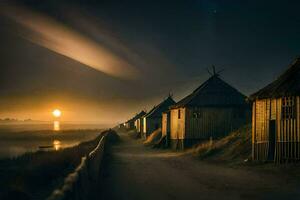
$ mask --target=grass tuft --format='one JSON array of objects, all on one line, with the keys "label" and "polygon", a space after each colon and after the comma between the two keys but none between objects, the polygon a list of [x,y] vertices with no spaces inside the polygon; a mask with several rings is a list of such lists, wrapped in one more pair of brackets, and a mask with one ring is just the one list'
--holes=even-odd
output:
[{"label": "grass tuft", "polygon": [[233,132],[227,136],[223,138],[218,140],[205,142],[198,145],[193,149],[193,153],[195,153],[201,159],[205,159],[217,161],[232,162],[243,162],[251,158],[251,125],[246,125]]}]

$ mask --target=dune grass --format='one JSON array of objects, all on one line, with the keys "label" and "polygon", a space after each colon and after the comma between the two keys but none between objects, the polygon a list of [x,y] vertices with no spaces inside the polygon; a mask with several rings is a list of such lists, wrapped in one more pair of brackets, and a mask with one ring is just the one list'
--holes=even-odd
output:
[{"label": "dune grass", "polygon": [[221,139],[213,141],[209,141],[200,144],[195,147],[192,151],[201,159],[212,160],[216,161],[229,162],[236,162],[240,163],[249,160],[251,157],[251,125],[246,125],[233,132],[227,136]]},{"label": "dune grass", "polygon": [[6,198],[13,199],[12,195],[22,195],[22,199],[44,199],[51,193],[54,188],[63,183],[64,178],[77,167],[80,162],[82,157],[86,155],[95,148],[104,133],[103,131],[98,137],[93,140],[81,143],[79,145],[57,151],[46,151],[48,152],[41,151],[33,153],[27,153],[19,157],[12,159],[6,159],[0,160],[0,175],[1,179],[0,186],[0,199],[4,199]]},{"label": "dune grass", "polygon": [[160,128],[156,130],[150,134],[144,142],[143,144],[147,146],[155,145],[158,141],[159,143],[160,138],[162,137],[162,133],[161,128]]}]

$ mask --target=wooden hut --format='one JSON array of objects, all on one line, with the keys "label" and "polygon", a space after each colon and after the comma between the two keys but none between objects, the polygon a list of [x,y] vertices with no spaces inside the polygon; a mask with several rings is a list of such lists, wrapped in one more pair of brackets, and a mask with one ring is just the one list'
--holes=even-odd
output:
[{"label": "wooden hut", "polygon": [[249,97],[253,101],[252,112],[252,155],[254,160],[266,161],[271,160],[277,162],[292,160],[300,160],[300,99],[300,57],[292,63],[286,71],[273,82]]},{"label": "wooden hut", "polygon": [[170,95],[168,98],[167,98],[162,102],[147,113],[143,118],[143,132],[142,134],[144,139],[145,139],[154,131],[162,127],[162,113],[167,110],[168,110],[170,106],[174,105],[176,103],[172,98]]},{"label": "wooden hut", "polygon": [[136,123],[135,125],[136,119],[137,119],[146,114],[146,113],[145,111],[141,111],[141,112],[137,114],[132,118],[126,122],[125,123],[125,127],[130,130],[135,129],[136,129]]},{"label": "wooden hut", "polygon": [[125,128],[129,130],[134,129],[134,121],[131,119],[125,122]]},{"label": "wooden hut", "polygon": [[124,129],[125,127],[125,123],[122,123],[118,125],[119,130],[120,129]]},{"label": "wooden hut", "polygon": [[219,138],[225,136],[232,131],[240,127],[251,119],[251,111],[250,107],[246,102],[246,97],[237,90],[221,79],[217,73],[214,73],[211,77],[190,94],[171,107],[170,122],[171,122],[170,131],[170,143],[172,148],[177,149],[181,149],[211,138]]}]

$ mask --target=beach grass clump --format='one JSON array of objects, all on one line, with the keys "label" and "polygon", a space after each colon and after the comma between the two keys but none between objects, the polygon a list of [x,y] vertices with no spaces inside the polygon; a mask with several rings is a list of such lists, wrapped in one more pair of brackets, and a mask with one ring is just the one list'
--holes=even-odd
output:
[{"label": "beach grass clump", "polygon": [[201,159],[205,159],[218,161],[243,162],[251,158],[251,125],[246,125],[231,133],[227,136],[223,138],[216,140],[211,140],[200,144],[196,146],[193,150],[196,155]]},{"label": "beach grass clump", "polygon": [[144,145],[149,146],[155,145],[160,140],[162,136],[162,132],[161,128],[160,128],[156,130],[151,133],[143,143]]}]

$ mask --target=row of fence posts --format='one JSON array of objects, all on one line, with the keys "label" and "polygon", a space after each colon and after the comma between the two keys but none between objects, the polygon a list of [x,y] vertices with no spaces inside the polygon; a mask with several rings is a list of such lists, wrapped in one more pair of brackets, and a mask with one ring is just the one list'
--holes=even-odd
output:
[{"label": "row of fence posts", "polygon": [[74,172],[70,174],[65,178],[64,183],[62,187],[54,191],[46,200],[84,200],[89,199],[89,197],[98,185],[100,176],[101,168],[101,163],[103,159],[105,144],[107,134],[104,134],[100,141],[95,149],[86,156],[82,157],[81,162]]}]

